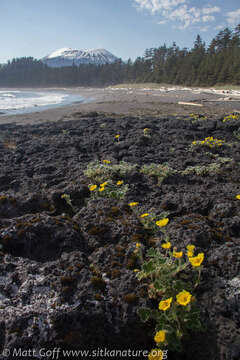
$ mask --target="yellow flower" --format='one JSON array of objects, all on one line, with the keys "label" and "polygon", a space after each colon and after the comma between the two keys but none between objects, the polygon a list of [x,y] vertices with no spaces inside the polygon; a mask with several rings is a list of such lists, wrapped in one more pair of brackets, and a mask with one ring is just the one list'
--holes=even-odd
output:
[{"label": "yellow flower", "polygon": [[112,162],[108,160],[103,160],[102,159],[103,163],[108,164],[110,164]]},{"label": "yellow flower", "polygon": [[120,179],[117,183],[117,185],[122,185],[123,183],[122,179],[121,181]]},{"label": "yellow flower", "polygon": [[166,311],[171,305],[172,301],[172,297],[170,298],[169,298],[165,300],[160,301],[159,306],[159,310],[161,310]]},{"label": "yellow flower", "polygon": [[136,202],[132,202],[128,204],[130,207],[136,206],[140,203]]},{"label": "yellow flower", "polygon": [[150,353],[148,355],[148,360],[162,360],[163,358],[163,351],[159,349],[152,349]]},{"label": "yellow flower", "polygon": [[195,245],[187,245],[187,251],[188,249],[187,254],[187,255],[189,258],[194,256]]},{"label": "yellow flower", "polygon": [[97,185],[91,185],[89,188],[90,191],[94,191],[97,187]]},{"label": "yellow flower", "polygon": [[189,259],[190,258],[194,256],[194,252],[191,251],[187,251],[187,255]]},{"label": "yellow flower", "polygon": [[118,134],[114,136],[116,137],[115,138],[117,139],[121,136]]},{"label": "yellow flower", "polygon": [[186,306],[191,300],[192,295],[188,292],[188,291],[184,290],[180,292],[176,297],[178,304],[183,305],[181,306]]},{"label": "yellow flower", "polygon": [[155,335],[154,339],[156,343],[164,342],[166,337],[166,332],[167,331],[161,330],[159,331],[155,334]]},{"label": "yellow flower", "polygon": [[196,245],[187,245],[187,250],[190,252],[194,252],[195,246]]},{"label": "yellow flower", "polygon": [[204,253],[199,253],[198,255],[194,257],[190,257],[189,260],[193,267],[197,267],[200,266],[204,259]]},{"label": "yellow flower", "polygon": [[137,269],[132,270],[135,272],[139,272],[141,270]]},{"label": "yellow flower", "polygon": [[147,132],[149,129],[150,128],[144,128],[144,132]]},{"label": "yellow flower", "polygon": [[107,181],[101,184],[100,183],[100,187],[102,187],[106,186],[108,182]]},{"label": "yellow flower", "polygon": [[158,221],[156,221],[156,225],[160,227],[163,227],[167,225],[169,221],[169,219],[167,218],[163,218],[165,219],[162,219]]},{"label": "yellow flower", "polygon": [[140,248],[141,247],[141,243],[136,243],[136,248]]},{"label": "yellow flower", "polygon": [[182,250],[181,252],[179,252],[173,251],[173,256],[176,258],[181,258],[183,254]]},{"label": "yellow flower", "polygon": [[163,247],[161,248],[167,249],[171,248],[171,243],[169,242],[167,242],[161,245]]},{"label": "yellow flower", "polygon": [[240,194],[239,194],[235,196],[237,197],[236,198],[240,200]]},{"label": "yellow flower", "polygon": [[105,187],[104,186],[99,188],[99,192],[101,192],[105,190]]},{"label": "yellow flower", "polygon": [[142,218],[149,216],[149,213],[145,213],[139,216],[141,217]]}]

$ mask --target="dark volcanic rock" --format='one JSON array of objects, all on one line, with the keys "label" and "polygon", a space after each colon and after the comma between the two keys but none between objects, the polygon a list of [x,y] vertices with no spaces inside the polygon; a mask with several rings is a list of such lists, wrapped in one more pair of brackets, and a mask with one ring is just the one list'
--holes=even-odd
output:
[{"label": "dark volcanic rock", "polygon": [[[136,311],[141,306],[154,305],[133,271],[141,265],[135,251],[135,242],[141,242],[143,254],[151,246],[158,246],[163,236],[161,232],[154,234],[143,226],[140,215],[146,212],[153,212],[157,218],[165,212],[170,220],[167,231],[173,245],[182,250],[189,244],[195,244],[197,251],[206,253],[201,284],[196,293],[207,329],[206,333],[193,333],[191,338],[184,341],[184,354],[169,354],[169,359],[179,360],[184,359],[239,360],[240,329],[240,256],[240,201],[235,196],[240,193],[239,175],[240,167],[240,142],[232,133],[240,129],[239,121],[230,125],[218,119],[210,120],[169,117],[161,118],[107,117],[99,113],[91,113],[88,117],[81,114],[72,114],[77,120],[21,126],[14,124],[0,125],[1,134],[0,147],[1,166],[0,187],[0,352],[8,348],[13,359],[13,348],[34,349],[60,347],[64,349],[116,348],[120,349],[150,349],[154,346],[153,337],[153,324],[141,324]],[[125,197],[120,200],[96,195],[99,191],[89,192],[89,185],[102,183],[91,177],[87,178],[85,171],[90,162],[98,160],[100,166],[94,176],[101,174],[101,162],[105,159],[111,160],[111,166],[123,161],[136,166],[122,173],[118,171],[104,181],[110,180],[114,183],[121,179],[128,186]],[[211,136],[223,140],[225,145],[215,148],[203,146],[192,148],[190,143]],[[155,164],[155,172],[143,172],[143,165]],[[133,201],[139,202],[138,207],[130,208],[128,204]],[[158,164],[164,165],[166,169],[156,172]],[[120,133],[119,141],[114,137]],[[150,129],[144,134],[144,128]]]},{"label": "dark volcanic rock", "polygon": [[17,221],[11,221],[11,225],[8,227],[4,227],[4,230],[0,230],[1,242],[4,251],[18,257],[22,257],[32,259],[41,262],[49,261],[60,257],[62,252],[75,250],[88,251],[88,247],[85,240],[81,234],[81,231],[78,224],[74,223],[71,218],[65,216],[59,217],[52,217],[45,215],[40,215],[35,217],[31,216],[18,217]]}]

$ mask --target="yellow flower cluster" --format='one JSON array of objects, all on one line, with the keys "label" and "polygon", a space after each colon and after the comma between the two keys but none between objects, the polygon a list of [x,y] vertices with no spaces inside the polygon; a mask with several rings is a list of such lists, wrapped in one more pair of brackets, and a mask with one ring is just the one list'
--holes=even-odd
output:
[{"label": "yellow flower cluster", "polygon": [[171,248],[171,244],[169,241],[161,245],[162,247],[162,248],[166,249],[170,249]]},{"label": "yellow flower cluster", "polygon": [[101,161],[105,164],[110,164],[112,162],[108,160],[103,160]]},{"label": "yellow flower cluster", "polygon": [[237,196],[236,194],[236,199],[239,199],[240,201],[240,194],[238,194]]},{"label": "yellow flower cluster", "polygon": [[159,306],[159,310],[165,311],[169,309],[171,305],[173,298],[172,297],[165,300],[160,301]]},{"label": "yellow flower cluster", "polygon": [[101,184],[100,183],[100,187],[105,187],[106,186],[108,182],[107,181]]},{"label": "yellow flower cluster", "polygon": [[189,257],[189,260],[192,266],[195,267],[199,267],[202,263],[204,259],[204,253],[199,253],[197,256],[193,257]]},{"label": "yellow flower cluster", "polygon": [[119,186],[123,184],[123,180],[119,180],[118,182],[117,180],[117,185]]},{"label": "yellow flower cluster", "polygon": [[169,221],[169,219],[167,218],[163,218],[165,219],[162,219],[158,221],[156,221],[156,225],[160,227],[163,227],[167,225]]},{"label": "yellow flower cluster", "polygon": [[232,120],[239,120],[240,119],[240,115],[235,115],[231,114],[229,115],[224,117],[223,122],[226,122]]},{"label": "yellow flower cluster", "polygon": [[131,207],[137,206],[139,203],[137,202],[130,202],[128,205]]},{"label": "yellow flower cluster", "polygon": [[[176,302],[180,305],[185,306],[190,303],[192,296],[188,291],[184,290],[182,291],[176,295]],[[159,302],[159,310],[165,311],[169,309],[173,300],[173,299],[171,296],[170,298],[163,300]]]},{"label": "yellow flower cluster", "polygon": [[155,334],[155,335],[154,339],[156,343],[165,342],[166,336],[166,331],[162,330],[161,330],[159,331]]},{"label": "yellow flower cluster", "polygon": [[141,217],[142,218],[149,216],[149,213],[145,213],[139,216]]},{"label": "yellow flower cluster", "polygon": [[188,292],[188,291],[184,290],[182,291],[178,294],[176,295],[177,303],[183,306],[185,306],[189,303],[190,303],[192,295]]},{"label": "yellow flower cluster", "polygon": [[194,256],[195,245],[188,245],[187,248],[187,255],[189,259],[189,261],[193,267],[199,267],[202,263],[204,259],[204,253],[200,253],[196,256]]},{"label": "yellow flower cluster", "polygon": [[[109,183],[107,181],[101,184],[100,185],[98,191],[102,192],[103,191],[105,190],[105,186]],[[97,185],[90,185],[89,188],[90,191],[93,191],[97,189]]]},{"label": "yellow flower cluster", "polygon": [[[100,192],[104,191],[106,186],[108,183],[108,181],[105,181],[105,182],[99,185],[99,187],[98,191]],[[93,185],[89,185],[89,190],[92,191],[96,190],[97,189],[97,185],[95,184]],[[117,181],[116,185],[120,186],[121,185],[123,184],[123,181],[119,181],[121,180]]]},{"label": "yellow flower cluster", "polygon": [[181,252],[179,252],[173,251],[173,257],[177,258],[181,258],[183,254],[182,250]]},{"label": "yellow flower cluster", "polygon": [[[194,256],[195,245],[187,245],[187,254],[189,261],[193,267],[199,267],[202,263],[204,259],[204,253],[200,253],[196,256]],[[183,251],[180,251],[178,252],[174,249],[171,255],[176,258],[178,259],[182,257],[183,255]],[[170,245],[172,244],[168,241],[164,243],[160,246],[164,249],[170,249],[172,245]]]},{"label": "yellow flower cluster", "polygon": [[[100,192],[105,190],[105,186],[106,186],[108,182],[106,180],[105,182],[99,185],[99,187],[98,191],[100,191]],[[97,189],[97,185],[90,185],[89,188],[90,191],[93,191]]]},{"label": "yellow flower cluster", "polygon": [[[169,220],[168,218],[164,218],[155,222],[156,225],[161,228],[161,227],[165,227],[168,224]],[[140,218],[144,218],[149,216],[151,214],[149,213],[144,213],[140,215]],[[128,204],[131,206],[134,206],[132,205]],[[136,203],[131,203],[134,204]]]},{"label": "yellow flower cluster", "polygon": [[194,256],[194,252],[195,246],[193,245],[188,245],[187,248],[187,255],[189,258]]},{"label": "yellow flower cluster", "polygon": [[203,145],[211,147],[217,147],[222,146],[224,142],[223,140],[215,139],[212,137],[206,137],[204,140],[200,141],[194,141],[193,140],[192,145]]}]

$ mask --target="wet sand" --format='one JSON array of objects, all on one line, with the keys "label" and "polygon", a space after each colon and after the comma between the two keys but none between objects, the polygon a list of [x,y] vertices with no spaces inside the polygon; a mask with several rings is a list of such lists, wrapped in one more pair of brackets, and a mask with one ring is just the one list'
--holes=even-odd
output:
[{"label": "wet sand", "polygon": [[[88,103],[77,103],[63,107],[30,113],[14,115],[4,115],[0,116],[0,124],[6,123],[29,124],[35,124],[47,121],[54,122],[60,120],[72,120],[77,115],[81,115],[91,112],[105,113],[112,116],[125,115],[144,116],[143,115],[159,116],[170,115],[186,115],[193,113],[207,115],[210,117],[221,116],[236,110],[240,112],[240,95],[227,91],[216,91],[208,89],[198,89],[178,87],[165,87],[157,89],[137,88],[109,88],[57,88],[59,90],[68,92],[85,97]],[[189,102],[195,104],[200,104],[201,106],[178,104],[180,102]],[[47,90],[56,90],[56,88],[48,89],[40,89],[40,91]]]}]

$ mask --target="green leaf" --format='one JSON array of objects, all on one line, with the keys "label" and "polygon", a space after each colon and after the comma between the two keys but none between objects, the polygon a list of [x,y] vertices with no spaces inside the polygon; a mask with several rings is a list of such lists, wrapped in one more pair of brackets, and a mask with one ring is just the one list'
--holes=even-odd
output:
[{"label": "green leaf", "polygon": [[165,329],[167,323],[169,322],[165,315],[159,312],[155,314],[155,318],[157,322],[157,327],[159,328],[163,328]]},{"label": "green leaf", "polygon": [[174,351],[181,352],[182,350],[181,340],[176,336],[176,332],[175,331],[171,333],[168,333],[168,337],[169,349],[173,350]]},{"label": "green leaf", "polygon": [[148,274],[152,272],[153,270],[154,272],[154,264],[152,260],[150,260],[150,261],[143,264],[143,270]]},{"label": "green leaf", "polygon": [[154,285],[155,289],[160,290],[164,289],[163,288],[163,286],[161,285],[163,285],[161,281],[160,280],[156,280],[154,283]]},{"label": "green leaf", "polygon": [[156,249],[152,248],[150,248],[147,252],[147,256],[150,257],[154,257],[158,254],[157,253]]},{"label": "green leaf", "polygon": [[175,282],[174,280],[174,288],[177,292],[181,292],[185,287],[185,283],[184,282],[180,280],[176,280]]},{"label": "green leaf", "polygon": [[137,312],[142,322],[144,322],[148,321],[151,315],[151,310],[147,308],[141,308],[137,310]]},{"label": "green leaf", "polygon": [[190,276],[191,275],[187,274],[182,273],[179,275],[182,280],[189,280]]},{"label": "green leaf", "polygon": [[186,324],[186,326],[188,329],[197,330],[201,329],[202,327],[202,325],[200,321],[199,320],[197,321],[193,321]]}]

